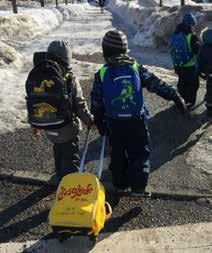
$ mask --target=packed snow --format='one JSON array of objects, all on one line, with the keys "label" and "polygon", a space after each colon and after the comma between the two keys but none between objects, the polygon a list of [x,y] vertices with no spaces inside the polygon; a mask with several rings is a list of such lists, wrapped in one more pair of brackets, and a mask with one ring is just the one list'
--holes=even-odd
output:
[{"label": "packed snow", "polygon": [[[197,19],[198,23],[201,25],[200,30],[205,26],[207,26],[208,22],[212,21],[211,15],[212,11],[212,7],[209,5],[204,6],[195,4],[187,5],[181,8],[179,5],[179,0],[177,6],[166,6],[159,9],[157,1],[149,1],[151,4],[151,8],[145,8],[146,5],[150,6],[147,1],[140,1],[140,4],[132,1],[128,2],[124,2],[120,0],[109,0],[108,7],[110,11],[115,13],[121,17],[127,17],[122,20],[127,24],[133,26],[136,31],[133,41],[134,45],[145,47],[155,47],[167,46],[171,33],[173,33],[177,23],[180,23],[183,15],[187,12],[192,12]],[[174,5],[178,1],[166,1]],[[186,2],[190,4],[192,1],[186,1]]]}]

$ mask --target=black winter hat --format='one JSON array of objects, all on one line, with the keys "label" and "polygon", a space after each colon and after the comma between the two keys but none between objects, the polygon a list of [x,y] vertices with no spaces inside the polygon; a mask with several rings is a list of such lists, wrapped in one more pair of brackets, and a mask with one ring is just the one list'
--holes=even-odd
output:
[{"label": "black winter hat", "polygon": [[65,41],[60,41],[54,40],[56,41],[52,41],[49,45],[47,51],[52,54],[59,58],[69,66],[70,66],[71,62],[72,55],[71,52],[69,42]]},{"label": "black winter hat", "polygon": [[110,30],[112,31],[108,31],[103,38],[102,45],[103,55],[105,58],[110,57],[115,55],[126,54],[128,48],[128,44],[126,35],[121,31],[117,30]]},{"label": "black winter hat", "polygon": [[191,13],[186,13],[183,17],[182,23],[186,25],[193,26],[195,26],[197,22],[195,16]]}]

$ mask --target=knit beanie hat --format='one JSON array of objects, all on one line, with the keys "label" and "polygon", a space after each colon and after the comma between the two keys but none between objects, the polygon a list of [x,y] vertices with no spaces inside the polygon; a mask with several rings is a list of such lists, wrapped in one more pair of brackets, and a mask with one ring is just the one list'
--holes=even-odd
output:
[{"label": "knit beanie hat", "polygon": [[195,16],[191,13],[187,13],[183,16],[183,20],[182,23],[189,26],[195,26],[197,22]]},{"label": "knit beanie hat", "polygon": [[121,31],[117,30],[110,30],[112,31],[108,31],[103,38],[102,44],[103,54],[103,55],[105,58],[110,57],[115,55],[126,54],[128,48],[128,44],[126,35]]},{"label": "knit beanie hat", "polygon": [[52,41],[49,45],[47,51],[55,56],[59,58],[69,66],[70,66],[72,56],[71,53],[70,47],[68,42],[66,41]]}]

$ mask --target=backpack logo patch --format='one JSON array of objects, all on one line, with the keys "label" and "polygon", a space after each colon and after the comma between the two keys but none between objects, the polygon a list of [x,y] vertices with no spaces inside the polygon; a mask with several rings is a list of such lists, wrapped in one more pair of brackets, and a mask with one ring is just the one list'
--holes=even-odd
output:
[{"label": "backpack logo patch", "polygon": [[34,107],[35,107],[34,112],[34,116],[40,118],[44,118],[48,119],[49,117],[49,119],[56,118],[56,114],[55,114],[58,110],[54,107],[47,103],[38,103],[40,104],[35,104]]},{"label": "backpack logo patch", "polygon": [[121,93],[118,97],[113,99],[111,103],[112,106],[115,106],[115,104],[118,100],[119,101],[123,104],[122,105],[121,107],[123,111],[129,107],[128,103],[130,103],[135,106],[136,106],[136,102],[134,102],[134,93],[133,87],[131,83],[125,79],[125,80],[122,81],[123,85],[123,87],[121,91]]},{"label": "backpack logo patch", "polygon": [[67,80],[64,76],[64,72],[63,67],[55,62],[49,60],[45,60],[34,66],[34,67],[30,72],[26,81],[26,91],[27,95],[26,99],[27,103],[28,119],[29,122],[32,126],[48,130],[61,127],[67,124],[71,121],[72,117],[71,93],[68,91]]},{"label": "backpack logo patch", "polygon": [[139,74],[130,64],[127,64],[122,66],[110,66],[107,70],[103,82],[104,101],[105,109],[107,115],[115,118],[124,117],[140,117],[143,111],[143,99],[142,86]]},{"label": "backpack logo patch", "polygon": [[40,87],[34,87],[34,92],[36,93],[40,93],[45,92],[45,87],[50,88],[52,88],[54,85],[54,81],[52,80],[43,80],[40,85]]}]

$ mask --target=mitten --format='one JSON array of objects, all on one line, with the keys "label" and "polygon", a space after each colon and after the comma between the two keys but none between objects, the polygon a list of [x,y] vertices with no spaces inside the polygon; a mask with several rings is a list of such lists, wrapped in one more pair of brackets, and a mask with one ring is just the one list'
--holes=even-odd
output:
[{"label": "mitten", "polygon": [[41,130],[38,128],[33,128],[33,133],[34,137],[38,138],[41,137]]}]

